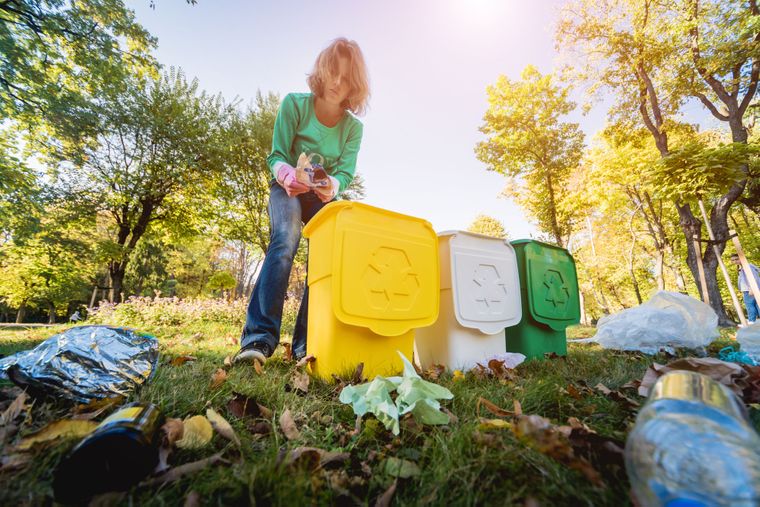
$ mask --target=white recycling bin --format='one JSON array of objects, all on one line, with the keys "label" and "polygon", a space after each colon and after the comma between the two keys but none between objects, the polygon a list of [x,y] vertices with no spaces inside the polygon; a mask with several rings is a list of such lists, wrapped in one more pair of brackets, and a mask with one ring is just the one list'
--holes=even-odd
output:
[{"label": "white recycling bin", "polygon": [[440,364],[452,369],[468,370],[480,363],[485,366],[488,359],[506,353],[505,328],[520,323],[522,312],[517,262],[515,250],[506,240],[464,231],[446,231],[438,234],[440,259],[440,310],[438,319],[432,326],[417,329],[415,336],[415,352],[419,366],[427,368],[435,364]]}]

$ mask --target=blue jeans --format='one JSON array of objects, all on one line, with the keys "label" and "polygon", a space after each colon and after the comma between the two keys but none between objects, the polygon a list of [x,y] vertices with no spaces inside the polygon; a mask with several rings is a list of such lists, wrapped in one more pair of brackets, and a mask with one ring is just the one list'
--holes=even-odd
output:
[{"label": "blue jeans", "polygon": [[[324,205],[313,191],[290,198],[285,191],[276,181],[271,180],[268,210],[270,222],[270,241],[263,265],[252,294],[247,310],[246,323],[241,335],[241,348],[262,342],[268,345],[272,353],[279,343],[283,307],[290,274],[301,236],[302,223],[306,224]],[[295,357],[305,356],[308,307],[308,282],[300,306],[293,335],[292,351]]]},{"label": "blue jeans", "polygon": [[747,309],[747,320],[751,323],[755,321],[760,315],[760,307],[759,309],[757,301],[750,291],[743,291],[743,297],[746,309]]}]

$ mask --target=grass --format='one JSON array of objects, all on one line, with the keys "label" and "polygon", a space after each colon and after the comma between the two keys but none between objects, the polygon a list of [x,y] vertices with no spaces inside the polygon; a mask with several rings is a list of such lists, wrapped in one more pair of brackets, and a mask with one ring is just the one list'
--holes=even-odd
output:
[{"label": "grass", "polygon": [[[601,383],[614,391],[643,375],[649,363],[667,358],[602,350],[598,346],[570,343],[568,357],[526,363],[517,368],[515,380],[484,379],[469,375],[457,382],[446,372],[437,382],[454,392],[454,399],[443,403],[459,420],[446,426],[420,427],[405,420],[399,437],[395,437],[370,416],[366,416],[358,434],[351,434],[356,420],[351,408],[338,402],[335,386],[312,379],[308,394],[301,396],[285,388],[295,367],[281,358],[281,348],[260,376],[251,368],[233,368],[221,388],[211,389],[210,376],[237,347],[238,327],[230,324],[196,323],[140,327],[159,338],[162,362],[153,381],[134,395],[132,399],[154,403],[170,418],[202,414],[210,406],[229,420],[242,442],[240,455],[229,442],[216,435],[207,449],[175,452],[169,462],[176,465],[201,459],[222,450],[230,463],[215,465],[161,487],[136,488],[117,500],[124,505],[181,505],[191,490],[199,493],[204,505],[236,505],[373,504],[395,480],[385,472],[388,458],[395,457],[417,463],[420,475],[399,480],[394,499],[394,505],[444,504],[448,505],[523,504],[531,498],[545,505],[629,505],[629,485],[623,469],[594,463],[604,478],[606,487],[595,487],[582,474],[537,451],[506,429],[485,433],[478,429],[477,399],[483,397],[509,410],[517,399],[524,413],[544,416],[561,425],[574,416],[603,436],[624,440],[636,414],[622,402],[583,387]],[[76,442],[68,441],[37,453],[27,469],[0,474],[0,505],[51,504],[54,466]],[[235,418],[225,407],[234,391],[248,395],[275,412],[271,424],[276,428],[278,415],[287,408],[294,414],[303,438],[289,443],[279,430],[265,436],[250,434],[245,421]],[[350,453],[351,458],[338,469],[319,472],[277,465],[282,450],[310,446]],[[56,328],[0,331],[0,355],[28,348],[66,326]],[[71,406],[63,401],[34,404],[31,422],[21,429],[23,435],[69,413]],[[573,339],[592,335],[594,329],[577,326],[567,333]],[[169,364],[169,359],[189,353],[198,359],[176,367]],[[632,390],[625,390],[627,396],[638,399]],[[728,334],[720,341],[731,342]]]}]

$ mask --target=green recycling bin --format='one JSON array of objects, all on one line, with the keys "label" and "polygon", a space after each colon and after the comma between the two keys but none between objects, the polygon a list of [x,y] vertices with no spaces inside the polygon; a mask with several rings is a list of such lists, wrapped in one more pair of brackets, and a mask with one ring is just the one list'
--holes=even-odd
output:
[{"label": "green recycling bin", "polygon": [[559,355],[567,355],[566,327],[580,322],[580,306],[578,284],[575,263],[569,252],[565,249],[538,241],[524,239],[511,242],[516,253],[521,292],[522,310],[522,317],[519,324],[505,329],[507,351],[523,353],[528,359],[535,358],[543,359],[545,353],[553,352]]}]

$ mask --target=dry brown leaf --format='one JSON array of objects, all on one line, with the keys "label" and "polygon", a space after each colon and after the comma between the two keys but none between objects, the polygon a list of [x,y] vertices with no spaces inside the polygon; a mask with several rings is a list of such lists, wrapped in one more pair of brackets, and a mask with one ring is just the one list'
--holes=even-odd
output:
[{"label": "dry brown leaf", "polygon": [[251,433],[255,435],[267,435],[272,433],[272,428],[271,424],[267,421],[260,421],[249,425],[248,428]]},{"label": "dry brown leaf", "polygon": [[177,418],[168,418],[162,427],[163,434],[164,434],[162,439],[166,445],[170,447],[183,438],[184,430],[184,425],[183,421]]},{"label": "dry brown leaf", "polygon": [[421,376],[430,380],[438,380],[441,375],[445,372],[446,368],[445,366],[438,364],[434,364],[426,370]]},{"label": "dry brown leaf", "polygon": [[595,387],[595,389],[605,396],[610,394],[612,391],[603,384],[602,383],[598,383]]},{"label": "dry brown leaf", "polygon": [[262,375],[263,373],[263,368],[260,362],[258,361],[253,361],[253,367],[256,372],[258,375]]},{"label": "dry brown leaf", "polygon": [[227,377],[227,373],[224,369],[220,368],[215,371],[215,372],[212,376],[210,385],[211,389],[215,389],[219,387],[226,381]]},{"label": "dry brown leaf", "polygon": [[204,447],[209,444],[213,436],[213,429],[208,419],[200,414],[192,417],[186,418],[183,422],[184,430],[182,438],[175,443],[178,448],[189,449],[196,449]]},{"label": "dry brown leaf", "polygon": [[308,389],[310,381],[309,375],[305,372],[299,370],[295,370],[290,380],[290,382],[292,389],[298,392],[299,391],[304,394],[308,393]]},{"label": "dry brown leaf", "polygon": [[75,415],[72,416],[72,419],[90,420],[97,418],[105,412],[119,405],[121,405],[124,400],[124,396],[116,396],[107,398],[94,400],[85,405],[79,405],[74,409]]},{"label": "dry brown leaf", "polygon": [[13,421],[24,411],[28,410],[29,407],[26,406],[26,402],[29,398],[26,392],[21,392],[0,416],[0,427],[3,427],[9,424]]},{"label": "dry brown leaf", "polygon": [[235,443],[238,447],[241,445],[240,440],[227,420],[210,407],[206,412],[206,416],[215,430],[225,438]]},{"label": "dry brown leaf", "polygon": [[513,400],[514,412],[516,416],[519,416],[523,414],[522,411],[521,403],[517,400]]},{"label": "dry brown leaf", "polygon": [[37,432],[24,438],[15,448],[16,450],[25,451],[30,449],[37,444],[46,444],[61,438],[83,438],[92,432],[99,424],[95,422],[86,420],[76,420],[69,419],[52,422]]},{"label": "dry brown leaf", "polygon": [[476,408],[476,412],[479,416],[480,412],[480,407],[483,406],[491,413],[500,417],[510,417],[515,415],[515,413],[501,408],[496,405],[490,401],[482,397],[480,397],[477,402]]},{"label": "dry brown leaf", "polygon": [[394,479],[394,481],[388,489],[376,500],[375,507],[388,507],[390,506],[398,484],[398,479]]},{"label": "dry brown leaf", "polygon": [[288,440],[294,440],[299,439],[301,435],[296,426],[291,413],[289,409],[286,409],[281,415],[279,419],[279,423],[282,430],[284,434]]},{"label": "dry brown leaf", "polygon": [[184,507],[201,507],[201,498],[199,493],[193,490],[188,493],[185,499]]},{"label": "dry brown leaf", "polygon": [[231,367],[232,365],[232,357],[230,356],[226,356],[224,359],[223,363],[225,367]]},{"label": "dry brown leaf", "polygon": [[32,461],[33,455],[28,453],[24,453],[22,454],[13,454],[5,456],[0,456],[0,472],[15,470],[23,468],[27,465]]},{"label": "dry brown leaf", "polygon": [[170,365],[173,366],[180,366],[190,361],[195,361],[196,359],[195,357],[187,355],[183,355],[185,356],[179,356],[174,358],[170,361]]},{"label": "dry brown leaf", "polygon": [[307,355],[297,362],[296,365],[297,368],[303,367],[312,362],[316,360],[314,356],[312,355]]},{"label": "dry brown leaf", "polygon": [[580,391],[572,384],[569,384],[566,390],[569,395],[573,398],[577,400],[578,400],[582,399],[582,395]]},{"label": "dry brown leaf", "polygon": [[239,418],[253,417],[256,418],[260,417],[266,419],[271,419],[273,415],[272,411],[266,407],[258,403],[254,399],[239,393],[233,392],[234,398],[228,402],[227,407],[230,412],[235,416]]},{"label": "dry brown leaf", "polygon": [[222,457],[223,453],[221,452],[199,461],[189,463],[172,468],[162,475],[158,477],[148,480],[140,484],[140,487],[151,487],[178,480],[186,475],[197,472],[217,463],[228,463]]},{"label": "dry brown leaf", "polygon": [[283,350],[283,359],[288,362],[292,361],[293,358],[292,353],[292,347],[291,343],[286,342],[282,342],[280,345],[282,346]]}]

